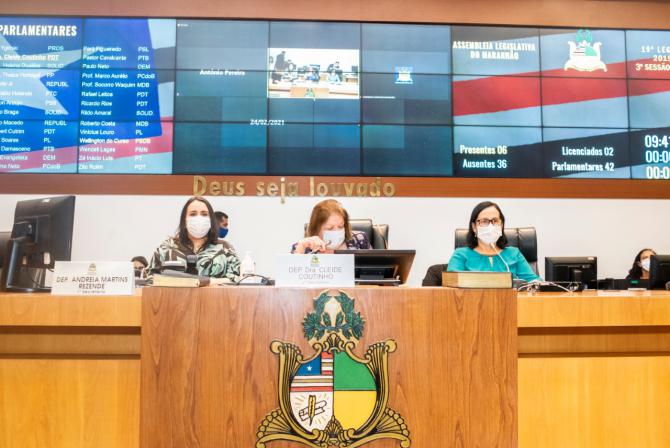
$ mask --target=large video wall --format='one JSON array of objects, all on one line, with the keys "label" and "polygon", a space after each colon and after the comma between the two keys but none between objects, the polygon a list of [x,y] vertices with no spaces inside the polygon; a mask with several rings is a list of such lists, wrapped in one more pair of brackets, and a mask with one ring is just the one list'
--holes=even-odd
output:
[{"label": "large video wall", "polygon": [[39,17],[0,17],[0,172],[306,175],[670,179],[670,31],[311,22]]}]

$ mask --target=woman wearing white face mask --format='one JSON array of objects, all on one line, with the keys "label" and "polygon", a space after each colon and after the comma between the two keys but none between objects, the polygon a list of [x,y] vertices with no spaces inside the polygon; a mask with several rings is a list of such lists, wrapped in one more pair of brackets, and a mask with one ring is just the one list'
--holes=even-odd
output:
[{"label": "woman wearing white face mask", "polygon": [[187,256],[197,255],[196,268],[199,276],[233,278],[239,274],[240,268],[240,261],[231,245],[222,245],[218,236],[219,226],[211,206],[207,200],[201,197],[192,197],[187,201],[182,210],[177,233],[163,242],[154,253],[148,270],[149,274],[160,273],[162,265],[165,261],[181,261],[186,264]]},{"label": "woman wearing white face mask", "polygon": [[329,199],[320,202],[313,208],[310,220],[304,237],[292,246],[291,253],[303,254],[308,253],[331,253],[338,249],[370,249],[371,246],[366,234],[361,232],[353,232],[350,227],[348,214],[339,202],[333,199]]},{"label": "woman wearing white face mask", "polygon": [[653,255],[657,255],[655,251],[649,248],[645,248],[640,251],[635,257],[633,265],[628,274],[626,278],[627,280],[631,280],[649,279],[650,261],[650,257]]},{"label": "woman wearing white face mask", "polygon": [[507,246],[507,240],[504,234],[505,218],[497,204],[487,201],[479,204],[475,207],[471,215],[467,240],[468,247],[456,249],[448,264],[447,271],[482,271],[511,272],[514,278],[526,281],[540,280],[521,253],[518,248]]}]

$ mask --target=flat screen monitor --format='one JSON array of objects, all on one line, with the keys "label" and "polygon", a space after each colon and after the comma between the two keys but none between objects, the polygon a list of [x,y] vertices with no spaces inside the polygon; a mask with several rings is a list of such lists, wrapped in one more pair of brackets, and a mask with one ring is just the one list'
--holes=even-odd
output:
[{"label": "flat screen monitor", "polygon": [[50,290],[45,284],[46,270],[54,267],[55,261],[69,261],[71,257],[72,237],[74,216],[75,196],[62,196],[22,201],[18,202],[15,209],[14,221],[2,275],[2,287],[9,291],[21,291],[25,292],[46,291]]},{"label": "flat screen monitor", "polygon": [[555,282],[579,282],[590,288],[595,288],[597,280],[597,257],[586,256],[588,257],[545,257],[545,280]]},{"label": "flat screen monitor", "polygon": [[668,284],[670,281],[670,255],[651,255],[650,268],[649,289],[666,289]]},{"label": "flat screen monitor", "polygon": [[5,263],[6,254],[9,244],[9,240],[11,236],[11,231],[0,232],[0,269],[2,269]]},{"label": "flat screen monitor", "polygon": [[357,284],[388,285],[397,285],[406,283],[416,252],[415,250],[389,250],[367,249],[365,250],[336,250],[334,254],[353,254],[354,258],[355,280]]}]

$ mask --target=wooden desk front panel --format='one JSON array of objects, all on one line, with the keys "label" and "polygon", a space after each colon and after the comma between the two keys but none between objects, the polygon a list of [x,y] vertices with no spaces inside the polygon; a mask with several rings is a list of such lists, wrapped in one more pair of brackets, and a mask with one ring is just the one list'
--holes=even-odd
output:
[{"label": "wooden desk front panel", "polygon": [[[320,291],[312,290],[260,288],[210,288],[194,290],[151,288],[143,296],[141,442],[143,448],[168,447],[254,447],[258,425],[267,413],[277,408],[277,357],[268,350],[272,340],[280,340],[297,344],[305,355],[312,352],[303,336],[301,323],[305,314],[313,309],[312,300]],[[401,414],[408,425],[413,446],[420,448],[445,447],[517,447],[516,396],[516,318],[515,295],[512,291],[451,290],[439,288],[367,288],[349,290],[366,322],[364,334],[356,350],[361,355],[370,343],[391,338],[397,342],[397,351],[389,355],[391,389],[389,406]],[[368,445],[375,448],[397,448],[397,442],[377,441]],[[274,441],[269,448],[296,446]]]},{"label": "wooden desk front panel", "polygon": [[141,296],[121,297],[57,297],[46,294],[0,294],[0,447],[16,448],[134,448],[139,446],[140,324]]},{"label": "wooden desk front panel", "polygon": [[580,294],[559,294],[519,295],[519,446],[523,448],[589,448],[596,447],[619,448],[657,448],[670,446],[670,315],[670,293],[658,291],[587,292]]},{"label": "wooden desk front panel", "polygon": [[525,357],[519,359],[519,447],[524,448],[664,448],[670,445],[670,356],[587,356]]},{"label": "wooden desk front panel", "polygon": [[139,359],[69,358],[37,356],[38,357],[0,358],[0,446],[15,448],[133,448],[139,446],[139,390],[140,370]]}]

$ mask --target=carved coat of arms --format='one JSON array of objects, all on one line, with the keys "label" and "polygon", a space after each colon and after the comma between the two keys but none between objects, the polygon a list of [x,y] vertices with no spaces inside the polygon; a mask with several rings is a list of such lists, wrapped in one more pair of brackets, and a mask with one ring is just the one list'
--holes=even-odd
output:
[{"label": "carved coat of arms", "polygon": [[388,355],[396,350],[396,341],[388,340],[370,345],[362,358],[353,352],[363,333],[365,322],[362,316],[354,310],[355,301],[344,292],[331,290],[321,293],[314,301],[314,311],[306,315],[303,321],[304,334],[315,352],[306,358],[296,345],[275,340],[271,344],[271,351],[277,355],[279,364],[278,395],[279,407],[267,415],[258,428],[256,448],[264,448],[269,442],[281,440],[295,442],[314,448],[332,447],[351,448],[361,446],[371,441],[386,438],[398,440],[402,448],[410,447],[409,431],[403,417],[387,406],[389,397]]}]

